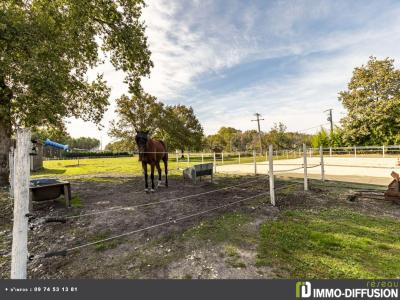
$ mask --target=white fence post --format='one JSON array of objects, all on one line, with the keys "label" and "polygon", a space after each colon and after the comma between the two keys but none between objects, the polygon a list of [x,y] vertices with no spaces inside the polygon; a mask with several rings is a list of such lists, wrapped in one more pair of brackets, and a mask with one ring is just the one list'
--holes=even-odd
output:
[{"label": "white fence post", "polygon": [[384,159],[385,155],[385,147],[383,144],[382,149],[382,156]]},{"label": "white fence post", "polygon": [[187,166],[190,166],[190,153],[188,150],[187,155]]},{"label": "white fence post", "polygon": [[238,162],[240,165],[241,161],[241,154],[239,151],[238,156]]},{"label": "white fence post", "polygon": [[203,164],[204,162],[204,153],[201,154],[202,162]]},{"label": "white fence post", "polygon": [[358,147],[354,146],[354,156],[356,159],[357,155],[357,148]]},{"label": "white fence post", "polygon": [[176,165],[177,170],[179,170],[179,161],[178,150],[176,150],[176,163],[177,167]]},{"label": "white fence post", "polygon": [[275,193],[274,182],[273,163],[273,145],[269,145],[269,156],[268,154],[269,162],[269,177],[270,195],[271,203],[274,207],[275,205]]},{"label": "white fence post", "polygon": [[253,150],[253,155],[254,169],[254,175],[257,175],[257,171],[256,156],[256,152],[257,151]]},{"label": "white fence post", "polygon": [[14,197],[14,176],[15,178],[14,172],[15,168],[14,167],[14,147],[11,147],[9,154],[9,175],[10,189],[9,193],[10,195],[10,199],[13,199]]},{"label": "white fence post", "polygon": [[321,145],[319,150],[320,154],[320,158],[321,172],[321,180],[324,181],[325,181],[325,177],[324,162],[323,152],[323,148]]},{"label": "white fence post", "polygon": [[332,147],[329,148],[329,154],[331,158],[332,156]]},{"label": "white fence post", "polygon": [[12,253],[11,258],[11,279],[27,279],[27,265],[28,253],[27,244],[28,226],[29,200],[30,161],[31,139],[31,133],[29,129],[17,129],[17,144],[15,152],[15,169],[14,204],[13,227]]},{"label": "white fence post", "polygon": [[303,144],[303,157],[304,173],[304,190],[307,191],[308,191],[308,187],[307,170],[307,151],[306,144]]},{"label": "white fence post", "polygon": [[214,173],[218,172],[217,171],[216,160],[216,154],[217,153],[213,152],[213,156],[214,166]]},{"label": "white fence post", "polygon": [[224,162],[224,154],[225,153],[221,152],[221,164],[225,163]]}]

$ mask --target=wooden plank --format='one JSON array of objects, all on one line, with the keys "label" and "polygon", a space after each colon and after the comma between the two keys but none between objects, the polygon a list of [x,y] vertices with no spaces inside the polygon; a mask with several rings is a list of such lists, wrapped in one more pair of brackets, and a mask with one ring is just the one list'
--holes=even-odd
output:
[{"label": "wooden plank", "polygon": [[273,163],[273,146],[271,145],[269,145],[269,153],[268,157],[269,161],[269,181],[270,195],[271,203],[274,207],[275,205],[275,193],[274,182]]},{"label": "wooden plank", "polygon": [[307,151],[306,144],[303,144],[303,157],[304,173],[304,191],[308,191],[308,186],[307,169]]},{"label": "wooden plank", "polygon": [[14,147],[11,147],[9,154],[9,170],[10,192],[10,198],[13,199],[14,197],[14,175],[15,177],[14,172],[15,168],[14,167]]},{"label": "wooden plank", "polygon": [[31,143],[31,133],[29,129],[17,129],[17,144],[15,152],[15,175],[14,198],[13,240],[12,243],[11,271],[11,279],[27,279],[27,260],[28,254],[27,243],[28,225],[29,199],[29,187],[30,165],[30,157],[29,155]]}]

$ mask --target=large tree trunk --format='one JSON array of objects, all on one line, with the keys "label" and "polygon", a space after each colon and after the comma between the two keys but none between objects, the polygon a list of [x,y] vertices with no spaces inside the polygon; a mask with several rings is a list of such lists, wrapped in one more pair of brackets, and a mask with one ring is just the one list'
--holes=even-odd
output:
[{"label": "large tree trunk", "polygon": [[8,160],[11,143],[12,128],[11,121],[11,102],[12,94],[10,90],[6,85],[4,81],[0,79],[0,186],[4,186],[8,185],[9,181],[9,171]]},{"label": "large tree trunk", "polygon": [[9,170],[8,161],[9,153],[11,142],[11,137],[5,125],[3,125],[0,119],[0,187],[8,185],[9,181]]}]

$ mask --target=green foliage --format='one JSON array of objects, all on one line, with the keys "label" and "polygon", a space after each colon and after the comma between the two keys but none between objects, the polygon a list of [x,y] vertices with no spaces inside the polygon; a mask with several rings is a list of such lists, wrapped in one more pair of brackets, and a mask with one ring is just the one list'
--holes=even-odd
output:
[{"label": "green foliage", "polygon": [[275,123],[273,127],[270,131],[265,137],[264,140],[266,140],[267,144],[271,144],[273,145],[275,149],[287,149],[292,148],[292,144],[291,146],[288,137],[287,133],[286,135],[287,127],[282,123],[275,124],[277,123]]},{"label": "green foliage", "polygon": [[[65,117],[75,117],[96,123],[100,122],[108,104],[110,91],[101,73],[93,81],[87,77],[88,70],[94,68],[104,61],[100,52],[106,53],[115,68],[124,72],[131,91],[135,92],[140,88],[140,77],[149,75],[152,64],[144,31],[145,27],[140,18],[144,2],[140,0],[106,1],[100,0],[35,0],[27,1],[1,0],[0,6],[0,166],[7,166],[7,158],[13,126],[37,127],[42,125],[61,126]],[[8,167],[0,167],[0,184],[6,183],[8,176]]]},{"label": "green foliage", "polygon": [[99,148],[100,144],[100,140],[99,140],[95,138],[87,137],[81,137],[77,138],[70,138],[68,141],[68,145],[69,145],[71,149],[76,149],[93,150]]},{"label": "green foliage", "polygon": [[[130,157],[93,158],[81,158],[78,165],[77,159],[56,160],[44,161],[44,169],[36,172],[32,173],[33,177],[41,177],[45,176],[49,177],[72,176],[77,175],[100,174],[107,174],[107,176],[118,175],[124,176],[129,175],[142,176],[143,172],[141,164],[137,162],[139,158],[130,156]],[[177,170],[178,166],[182,168],[182,160],[179,165],[176,162],[175,157],[171,155],[169,159],[168,168],[169,166],[169,176],[182,176],[182,172]],[[197,161],[192,161],[191,159],[190,166],[199,162]]]},{"label": "green foliage", "polygon": [[84,206],[82,200],[77,196],[73,196],[71,200],[70,205],[75,208],[82,208]]},{"label": "green foliage", "polygon": [[394,68],[394,60],[387,58],[383,60],[379,60],[374,57],[370,57],[367,65],[355,68],[347,90],[340,92],[339,99],[347,110],[347,116],[341,120],[343,127],[343,137],[346,143],[350,145],[365,145],[398,144],[400,141],[400,118],[398,117],[400,113],[400,70]]},{"label": "green foliage", "polygon": [[[193,110],[193,108],[182,105],[176,105],[174,106],[166,106],[166,111],[167,109],[166,118],[162,121],[167,124],[164,130],[161,131],[161,136],[167,143],[171,149],[176,149],[197,151],[202,149],[203,129]],[[162,122],[160,125],[162,129]]]},{"label": "green foliage", "polygon": [[106,151],[117,152],[125,152],[127,151],[132,152],[136,150],[136,145],[134,140],[130,139],[123,139],[113,142],[112,142],[106,145],[105,148]]},{"label": "green foliage", "polygon": [[248,239],[246,232],[243,225],[249,222],[249,217],[245,215],[236,213],[228,213],[219,217],[207,222],[203,222],[198,226],[185,232],[185,238],[195,238],[199,240],[210,240],[215,243],[225,242],[236,245],[245,243]]},{"label": "green foliage", "polygon": [[165,141],[169,149],[183,149],[200,150],[202,146],[203,130],[201,125],[194,113],[193,109],[184,105],[166,106],[154,97],[142,91],[129,97],[124,95],[117,100],[117,107],[116,112],[119,120],[111,122],[111,126],[110,135],[118,139],[126,145],[130,145],[134,146],[130,143],[134,143],[136,132],[140,130],[149,130],[153,137],[157,139],[161,139]]},{"label": "green foliage", "polygon": [[87,158],[94,157],[99,157],[97,158],[104,157],[121,157],[130,156],[132,155],[128,152],[121,152],[101,151],[93,152],[79,151],[73,151],[69,152],[63,152],[61,156],[67,159],[70,158],[76,158],[89,157]]},{"label": "green foliage", "polygon": [[242,133],[241,131],[231,127],[221,127],[217,133],[218,134],[208,136],[205,140],[205,146],[212,151],[219,152],[223,150],[230,152],[234,151],[241,150],[241,138]]},{"label": "green foliage", "polygon": [[124,95],[116,100],[117,107],[115,112],[118,116],[118,121],[111,121],[111,126],[110,135],[116,138],[127,140],[134,140],[137,131],[142,130],[146,130],[157,134],[159,130],[158,126],[162,122],[164,107],[165,106],[154,97],[142,91],[140,93],[134,94],[130,97]]},{"label": "green foliage", "polygon": [[[220,151],[225,151],[229,152],[234,151],[246,151],[259,150],[259,133],[255,130],[248,130],[243,132],[231,127],[221,127],[219,131],[216,134],[207,136],[204,143],[207,150],[219,152]],[[285,124],[280,123],[278,124],[274,124],[273,128],[268,132],[262,134],[262,139],[263,149],[267,149],[268,145],[272,144],[275,150],[280,149],[293,149],[298,147],[305,143],[309,146],[311,138],[310,135],[294,132],[287,132]]]},{"label": "green foliage", "polygon": [[311,143],[313,148],[319,148],[320,146],[327,147],[325,146],[330,146],[330,138],[328,132],[323,128],[321,128],[321,129],[317,134],[312,137]]},{"label": "green foliage", "polygon": [[44,124],[60,125],[63,117],[73,116],[96,122],[100,121],[108,102],[109,90],[100,74],[94,81],[87,81],[86,74],[89,68],[94,67],[102,61],[98,54],[100,49],[110,54],[111,61],[116,69],[121,69],[127,74],[126,79],[133,89],[137,86],[141,76],[148,75],[152,65],[143,26],[139,19],[143,5],[142,0],[129,0],[116,2],[96,0],[46,0],[20,1],[6,0],[1,3],[0,18],[0,45],[2,61],[0,59],[0,82],[11,89],[12,95],[10,102],[13,123],[36,126]]},{"label": "green foliage", "polygon": [[[288,211],[283,213],[278,220],[266,223],[261,227],[258,260],[258,265],[265,265],[272,266],[279,265],[280,269],[288,272],[290,277],[299,278],[394,278],[400,271],[400,224],[398,220],[379,217],[373,217],[343,209],[335,209],[320,212],[306,211]],[[280,276],[289,276],[284,273]]]}]

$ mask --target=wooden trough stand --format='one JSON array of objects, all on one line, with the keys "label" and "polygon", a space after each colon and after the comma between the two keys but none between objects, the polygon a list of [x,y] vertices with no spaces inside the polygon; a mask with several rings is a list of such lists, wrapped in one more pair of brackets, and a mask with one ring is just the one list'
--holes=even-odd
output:
[{"label": "wooden trough stand", "polygon": [[29,190],[30,188],[30,199],[29,203],[30,211],[32,211],[32,201],[44,201],[57,199],[59,196],[64,195],[67,207],[70,207],[71,197],[71,191],[70,182],[60,181],[56,179],[39,179],[37,180],[31,180]]},{"label": "wooden trough stand", "polygon": [[388,185],[388,189],[387,190],[384,194],[385,198],[385,200],[390,200],[395,203],[398,204],[400,204],[400,185],[399,183],[400,179],[400,175],[397,173],[393,171],[390,175],[394,178],[392,182]]},{"label": "wooden trough stand", "polygon": [[211,176],[211,182],[213,182],[213,163],[208,163],[206,164],[200,164],[187,168],[183,171],[183,177],[184,179],[188,179],[192,180],[196,185],[197,177],[201,178],[203,176],[207,176],[207,175]]}]

